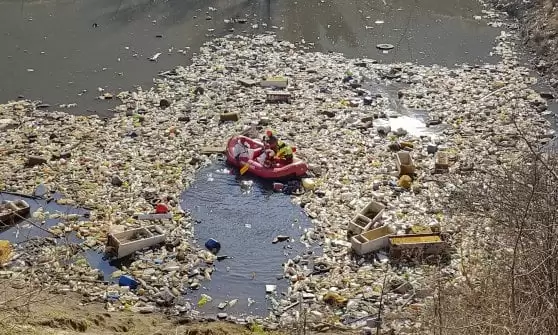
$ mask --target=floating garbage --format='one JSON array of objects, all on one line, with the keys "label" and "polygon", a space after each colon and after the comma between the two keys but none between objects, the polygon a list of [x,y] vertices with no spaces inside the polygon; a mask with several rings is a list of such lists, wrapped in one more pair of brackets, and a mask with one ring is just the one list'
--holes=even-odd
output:
[{"label": "floating garbage", "polygon": [[135,280],[132,276],[126,275],[121,275],[118,282],[119,286],[127,286],[131,288],[129,289],[135,289],[139,286],[139,282]]},{"label": "floating garbage", "polygon": [[408,175],[404,175],[400,177],[397,183],[397,186],[407,189],[410,189],[412,181],[411,177],[408,176]]},{"label": "floating garbage", "polygon": [[279,88],[286,88],[288,85],[288,78],[282,77],[271,77],[260,82],[260,86],[263,87],[270,88],[268,87],[274,88],[272,87]]},{"label": "floating garbage", "polygon": [[394,233],[394,229],[386,225],[379,228],[374,229],[365,232],[359,235],[353,236],[351,239],[351,247],[358,255],[362,255],[366,254],[385,248],[389,247],[389,237]]},{"label": "floating garbage", "polygon": [[406,151],[400,151],[395,154],[394,155],[395,159],[396,167],[398,171],[399,175],[413,175],[415,172],[415,168],[414,161],[412,157],[411,153],[410,153]]},{"label": "floating garbage", "polygon": [[283,102],[289,103],[291,100],[292,96],[290,92],[272,91],[267,91],[266,94],[266,101],[270,103]]},{"label": "floating garbage", "polygon": [[272,242],[274,244],[285,241],[289,240],[290,237],[288,236],[282,235],[278,235],[277,238],[276,236]]},{"label": "floating garbage", "polygon": [[348,301],[348,299],[339,294],[335,292],[327,292],[323,297],[323,301],[329,305],[340,306],[346,305]]},{"label": "floating garbage", "polygon": [[284,187],[284,185],[285,184],[276,182],[274,183],[273,184],[273,190],[276,192],[282,192]]},{"label": "floating garbage", "polygon": [[0,226],[5,225],[12,225],[20,221],[30,214],[30,209],[29,204],[23,200],[17,200],[15,201],[2,201],[0,204]]},{"label": "floating garbage", "polygon": [[162,203],[158,203],[156,206],[155,210],[156,214],[165,214],[169,212],[169,208],[168,205]]},{"label": "floating garbage", "polygon": [[307,190],[314,190],[316,186],[314,180],[310,178],[302,178],[302,183],[303,187]]},{"label": "floating garbage", "polygon": [[157,60],[161,54],[162,53],[157,53],[153,55],[153,56],[149,58],[147,58],[151,61],[157,61]]},{"label": "floating garbage", "polygon": [[11,244],[9,241],[5,240],[0,240],[0,265],[1,265],[9,261],[11,257],[13,249]]},{"label": "floating garbage", "polygon": [[439,254],[445,250],[446,244],[441,238],[440,233],[433,233],[429,234],[420,234],[400,235],[389,237],[390,247],[390,257],[397,258],[404,256],[418,257],[421,258],[426,256]]},{"label": "floating garbage", "polygon": [[201,293],[200,298],[197,303],[198,307],[202,307],[209,302],[211,302],[213,300],[211,296],[204,294],[202,294]]},{"label": "floating garbage", "polygon": [[[532,81],[528,71],[520,66],[512,44],[516,42],[508,32],[497,37],[494,53],[500,56],[493,64],[460,65],[451,67],[418,65],[411,63],[387,64],[345,58],[341,54],[307,53],[288,41],[280,41],[272,36],[231,36],[210,41],[192,57],[192,66],[178,67],[155,79],[154,86],[114,94],[112,101],[120,103],[111,118],[75,116],[38,104],[22,100],[0,105],[0,119],[12,119],[0,137],[0,160],[0,187],[29,194],[42,182],[51,190],[64,189],[65,198],[53,200],[60,204],[79,204],[93,209],[87,222],[66,219],[52,231],[86,237],[87,245],[103,245],[106,231],[118,225],[128,230],[144,228],[146,219],[159,220],[163,214],[147,213],[155,204],[143,194],[150,187],[157,196],[164,194],[176,196],[192,183],[196,171],[224,152],[224,141],[249,124],[272,124],[289,143],[295,143],[308,158],[308,174],[319,180],[319,187],[289,198],[313,221],[314,229],[308,229],[300,239],[311,251],[312,242],[323,245],[323,256],[319,252],[294,256],[286,249],[286,274],[293,285],[279,306],[288,306],[301,290],[316,295],[316,302],[304,308],[319,309],[320,321],[339,320],[325,304],[342,304],[349,297],[363,296],[345,314],[366,315],[375,308],[385,270],[388,276],[403,275],[421,284],[425,275],[413,267],[394,270],[374,266],[369,258],[356,261],[348,255],[346,245],[334,241],[342,239],[352,216],[358,219],[361,230],[380,228],[382,223],[354,210],[374,201],[387,205],[382,216],[399,233],[411,224],[432,221],[431,207],[446,208],[448,195],[474,175],[430,175],[434,161],[426,146],[433,144],[449,154],[451,167],[470,170],[473,162],[481,169],[486,169],[519,153],[520,146],[512,146],[516,131],[515,123],[536,141],[547,134],[549,127],[539,111],[547,105],[531,87]],[[181,275],[177,269],[211,268],[218,257],[191,244],[195,219],[188,216],[173,218],[180,208],[169,201],[168,221],[160,223],[166,230],[165,248],[149,248],[134,251],[126,270],[146,286],[136,311],[156,312],[161,292],[186,289],[201,289],[206,270]],[[15,276],[24,271],[30,282],[39,280],[68,291],[85,292],[93,301],[105,301],[107,286],[94,284],[99,272],[82,261],[70,264],[87,280],[68,280],[65,271],[73,271],[54,255],[76,252],[47,238],[27,241],[25,247],[33,251],[32,258],[22,253],[2,269],[1,276]],[[436,141],[412,132],[398,131],[399,126],[362,127],[362,120],[384,121],[391,126],[394,106],[426,110],[424,118],[450,125]],[[396,152],[403,149],[394,141],[411,142],[417,177],[421,184],[420,192],[402,192],[390,174],[395,168],[393,154],[387,149],[391,142]],[[292,94],[291,105],[266,106],[267,90],[250,82],[238,83],[238,74],[254,82],[274,73],[288,75],[290,82],[278,91]],[[383,306],[385,314],[409,312],[400,293],[390,292]],[[372,83],[393,83],[406,88],[392,97],[384,86],[372,87],[367,93],[357,89]],[[327,274],[307,275],[317,258],[322,258],[331,269]],[[233,112],[241,116],[236,123],[219,124],[220,114]],[[450,230],[458,228],[460,223],[440,217],[440,226]],[[135,293],[127,292],[112,300],[109,309],[125,307],[117,298],[129,295],[135,301]],[[45,262],[40,272],[31,272],[26,260]],[[294,307],[280,321],[296,320]],[[240,219],[233,223],[242,233],[247,232]],[[388,262],[387,256],[376,251],[378,262]],[[454,261],[443,270],[459,272]],[[348,106],[356,96],[364,100],[353,107]],[[242,17],[233,22],[246,23],[253,18]],[[174,314],[177,303],[164,308]],[[201,149],[213,146],[216,150],[205,153]],[[228,264],[220,264],[227,271],[235,272]],[[394,45],[378,45],[387,52]],[[417,245],[415,236],[406,242]],[[269,317],[280,322],[273,311]],[[431,127],[426,132],[436,132],[438,127]],[[404,241],[393,240],[399,248]],[[51,214],[43,213],[45,221]],[[156,61],[160,54],[150,57]]]},{"label": "floating garbage", "polygon": [[132,229],[123,232],[115,233],[108,233],[107,246],[106,250],[107,254],[113,255],[117,258],[122,258],[142,249],[160,244],[165,241],[166,235],[162,227],[153,225],[148,227]]},{"label": "floating garbage", "polygon": [[394,45],[390,44],[377,44],[376,47],[381,50],[390,50],[394,48]]},{"label": "floating garbage", "polygon": [[218,253],[221,248],[221,243],[214,239],[210,239],[206,241],[205,246],[208,250],[215,254]]}]

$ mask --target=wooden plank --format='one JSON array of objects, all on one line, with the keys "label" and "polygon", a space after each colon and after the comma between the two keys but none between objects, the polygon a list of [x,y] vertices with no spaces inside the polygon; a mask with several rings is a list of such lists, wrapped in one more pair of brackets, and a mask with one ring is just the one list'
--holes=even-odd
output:
[{"label": "wooden plank", "polygon": [[262,81],[260,83],[261,88],[262,87],[269,87],[286,88],[288,85],[288,79],[284,77],[272,77]]},{"label": "wooden plank", "polygon": [[221,113],[220,116],[220,121],[224,122],[225,121],[238,121],[239,119],[239,113],[237,112],[230,112],[226,113]]},{"label": "wooden plank", "polygon": [[218,153],[224,153],[226,152],[226,148],[223,146],[224,147],[210,146],[206,146],[208,147],[203,147],[200,152],[202,153],[200,154],[204,154],[208,155]]},{"label": "wooden plank", "polygon": [[157,213],[150,214],[152,213],[148,214],[136,214],[135,217],[139,220],[163,220],[172,219],[173,216],[172,213],[156,214]]}]

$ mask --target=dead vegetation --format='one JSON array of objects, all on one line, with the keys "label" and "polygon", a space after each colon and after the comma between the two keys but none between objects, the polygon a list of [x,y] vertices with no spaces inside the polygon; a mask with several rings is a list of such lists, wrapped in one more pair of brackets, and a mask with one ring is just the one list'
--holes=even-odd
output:
[{"label": "dead vegetation", "polygon": [[[263,326],[257,324],[239,325],[226,322],[202,322],[184,317],[172,317],[159,314],[143,314],[126,311],[116,312],[107,312],[101,303],[88,303],[86,298],[77,293],[71,292],[64,294],[52,294],[45,290],[15,289],[7,285],[2,288],[2,301],[0,301],[0,335],[115,335],[119,334],[138,335],[283,335],[300,334],[311,335],[316,333],[299,326],[295,329],[283,329],[276,331],[265,330]],[[359,331],[332,330],[318,333],[324,335],[339,335],[359,334]],[[8,279],[0,284],[10,284]]]},{"label": "dead vegetation", "polygon": [[534,146],[531,139],[524,154],[508,162],[500,161],[500,165],[489,171],[477,172],[476,176],[461,190],[454,201],[456,216],[462,223],[462,243],[459,247],[461,276],[454,276],[440,267],[433,271],[433,285],[436,291],[434,299],[430,302],[425,320],[426,328],[430,334],[440,335],[469,334],[519,335],[540,334],[558,334],[558,153],[543,152]]}]

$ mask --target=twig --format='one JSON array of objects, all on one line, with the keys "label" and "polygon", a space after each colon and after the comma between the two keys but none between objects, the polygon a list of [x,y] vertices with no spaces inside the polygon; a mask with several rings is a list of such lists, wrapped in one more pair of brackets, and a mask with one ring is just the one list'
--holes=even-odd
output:
[{"label": "twig", "polygon": [[44,198],[33,195],[28,195],[16,192],[4,191],[0,191],[0,193],[17,196],[21,197],[28,198],[35,200],[44,200]]},{"label": "twig", "polygon": [[386,283],[388,275],[388,269],[386,266],[386,271],[384,275],[384,281],[383,279],[382,289],[380,297],[380,298],[378,311],[376,323],[377,321],[376,328],[376,335],[380,335],[381,327],[381,319],[383,303],[383,298],[384,296]]},{"label": "twig", "polygon": [[401,305],[401,308],[405,307],[406,305],[410,303],[413,298],[414,300],[415,294],[416,296],[416,292],[413,287],[413,292],[409,298],[407,299],[403,305]]},{"label": "twig", "polygon": [[515,119],[516,118],[512,118],[512,122],[513,122],[516,129],[519,133],[522,140],[523,139],[528,147],[530,151],[541,164],[547,169],[549,173],[551,173],[554,178],[558,181],[558,174],[552,169],[540,158],[540,154],[534,149],[530,142],[521,130],[518,125]]},{"label": "twig", "polygon": [[490,96],[502,90],[508,86],[504,86],[500,88],[480,98],[479,101],[481,101]]},{"label": "twig", "polygon": [[284,312],[289,310],[299,305],[300,303],[300,301],[297,301],[286,307],[282,310]]},{"label": "twig", "polygon": [[13,213],[14,215],[23,221],[28,223],[37,228],[45,232],[50,234],[55,237],[58,238],[59,236],[50,231],[45,229],[41,227],[35,223],[24,217],[16,213]]}]

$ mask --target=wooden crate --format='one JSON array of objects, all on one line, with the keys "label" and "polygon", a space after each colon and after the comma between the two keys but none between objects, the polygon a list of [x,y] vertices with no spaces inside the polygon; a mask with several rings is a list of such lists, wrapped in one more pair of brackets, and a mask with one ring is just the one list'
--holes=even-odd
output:
[{"label": "wooden crate", "polygon": [[371,201],[358,213],[370,219],[372,223],[376,222],[380,219],[382,214],[385,209],[384,205],[380,203],[375,201]]},{"label": "wooden crate", "polygon": [[389,238],[394,232],[388,225],[379,227],[355,236],[351,237],[351,245],[354,252],[360,255],[366,254],[385,248],[389,247]]},{"label": "wooden crate", "polygon": [[12,225],[26,217],[30,212],[30,207],[28,203],[23,200],[18,200],[14,201],[3,201],[0,205],[0,225]]},{"label": "wooden crate", "polygon": [[357,213],[348,226],[349,236],[353,234],[360,234],[364,232],[369,230],[381,217],[385,208],[386,207],[382,204],[373,200]]},{"label": "wooden crate", "polygon": [[408,175],[410,176],[414,174],[415,172],[415,168],[413,159],[411,153],[406,151],[400,151],[395,154],[394,154],[396,166],[400,176],[404,175]]},{"label": "wooden crate", "polygon": [[269,91],[267,92],[266,93],[266,101],[269,102],[290,102],[291,97],[291,93],[289,92],[275,91]]},{"label": "wooden crate", "polygon": [[151,226],[133,229],[117,233],[108,233],[107,246],[111,248],[111,252],[118,259],[129,255],[139,250],[157,245],[164,242],[166,238],[166,235],[164,231],[160,226],[153,225]]},{"label": "wooden crate", "polygon": [[360,234],[368,230],[369,230],[373,223],[371,219],[361,214],[357,214],[349,224],[348,231],[352,233],[353,234]]},{"label": "wooden crate", "polygon": [[435,158],[435,172],[447,172],[449,169],[449,160],[447,152],[444,152],[440,151],[436,153]]},{"label": "wooden crate", "polygon": [[389,238],[390,252],[390,257],[397,258],[405,256],[421,258],[425,256],[440,254],[445,248],[446,244],[441,238],[439,233],[434,233],[430,234],[414,234],[393,236]]}]

